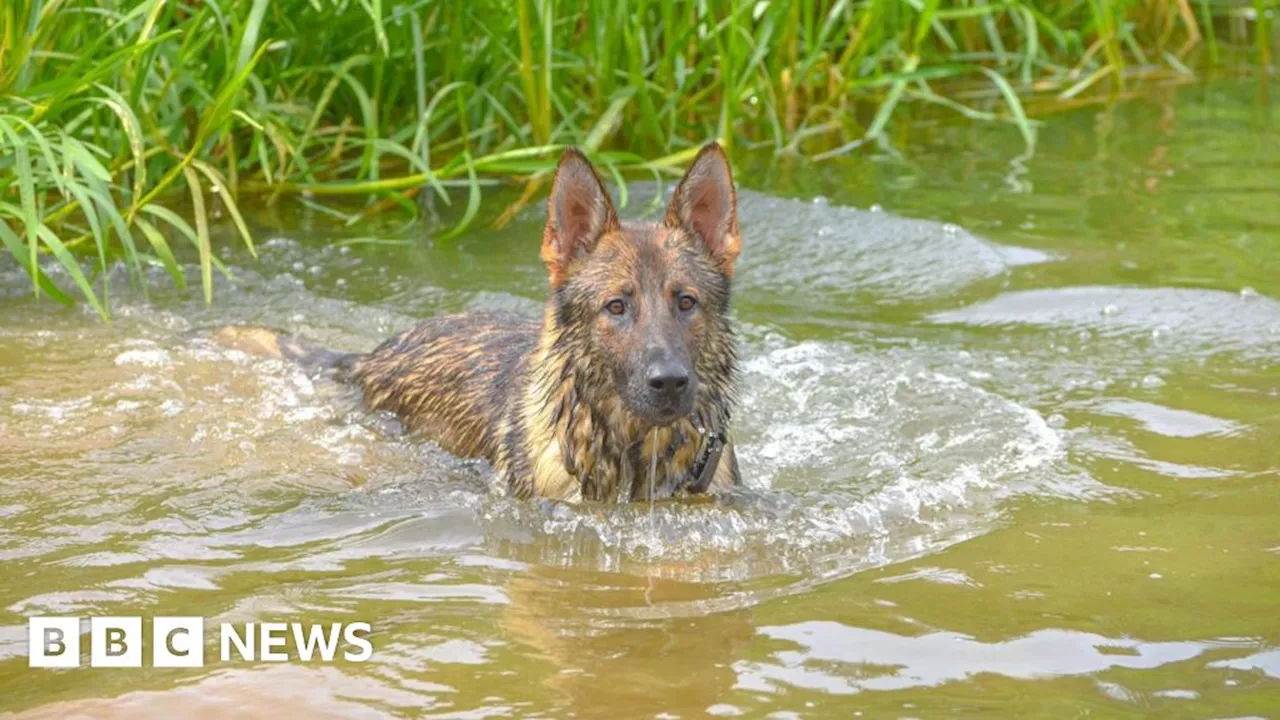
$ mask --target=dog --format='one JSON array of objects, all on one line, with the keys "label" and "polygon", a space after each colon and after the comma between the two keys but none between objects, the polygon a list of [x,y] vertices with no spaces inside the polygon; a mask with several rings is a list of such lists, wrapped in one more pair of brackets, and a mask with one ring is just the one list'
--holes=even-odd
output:
[{"label": "dog", "polygon": [[367,410],[393,412],[404,425],[456,455],[488,459],[499,485],[518,498],[542,497],[568,501],[627,502],[724,491],[742,483],[729,431],[737,369],[735,334],[729,314],[735,264],[741,249],[734,182],[728,158],[717,143],[701,149],[675,190],[660,223],[620,221],[597,172],[582,153],[570,147],[560,158],[550,193],[540,255],[548,271],[550,290],[540,322],[506,314],[460,314],[429,319],[364,354],[341,354],[260,328],[226,326],[217,335],[225,344],[299,362],[306,367],[331,369],[362,392]]}]

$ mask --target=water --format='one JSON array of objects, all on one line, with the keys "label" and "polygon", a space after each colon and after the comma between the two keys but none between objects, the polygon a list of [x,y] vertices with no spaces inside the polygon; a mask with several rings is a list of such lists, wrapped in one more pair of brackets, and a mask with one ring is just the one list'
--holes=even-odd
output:
[{"label": "water", "polygon": [[[21,717],[259,716],[280,717],[794,717],[1113,716],[1280,717],[1280,172],[1280,142],[1267,105],[1248,84],[1164,91],[1112,110],[1082,110],[1050,118],[1031,161],[1011,128],[916,124],[901,139],[910,159],[883,154],[811,167],[752,157],[739,168],[745,247],[736,298],[745,364],[735,431],[747,490],[721,501],[576,507],[491,497],[482,466],[396,434],[394,423],[356,411],[346,393],[280,362],[249,357],[204,341],[202,331],[225,322],[265,322],[343,349],[365,349],[421,316],[475,307],[536,313],[545,281],[535,253],[541,213],[531,208],[504,231],[480,229],[448,247],[428,248],[391,227],[361,231],[384,242],[351,241],[324,215],[260,212],[261,261],[228,251],[235,282],[219,279],[211,308],[151,277],[149,299],[114,283],[114,323],[35,301],[13,263],[0,262],[0,707]],[[375,654],[368,663],[219,663],[215,644],[205,669],[35,670],[25,667],[27,615],[203,615],[209,623],[281,620],[371,622]],[[634,188],[629,214],[642,213],[655,189]]]}]

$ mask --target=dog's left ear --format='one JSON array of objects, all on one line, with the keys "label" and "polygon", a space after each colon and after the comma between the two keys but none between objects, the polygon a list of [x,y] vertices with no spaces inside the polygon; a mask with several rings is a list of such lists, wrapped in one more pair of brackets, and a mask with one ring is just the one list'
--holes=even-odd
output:
[{"label": "dog's left ear", "polygon": [[701,150],[675,191],[666,212],[664,222],[668,227],[684,229],[701,241],[727,277],[733,276],[735,262],[740,253],[741,245],[736,209],[736,194],[728,159],[718,143],[712,142]]}]

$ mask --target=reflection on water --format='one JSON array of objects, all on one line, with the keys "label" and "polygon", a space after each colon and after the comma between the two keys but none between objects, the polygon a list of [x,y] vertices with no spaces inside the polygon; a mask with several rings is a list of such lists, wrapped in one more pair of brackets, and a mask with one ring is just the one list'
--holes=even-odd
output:
[{"label": "reflection on water", "polygon": [[[870,690],[895,690],[938,686],[984,673],[1029,680],[1053,676],[1093,674],[1114,668],[1148,669],[1190,660],[1214,648],[1256,647],[1256,641],[1243,640],[1164,642],[1148,642],[1107,638],[1095,634],[1049,628],[1001,642],[985,643],[957,632],[935,632],[913,637],[880,631],[848,627],[838,623],[815,621],[786,626],[758,628],[761,636],[795,644],[799,649],[774,652],[774,664],[742,663],[735,667],[741,689],[777,692],[782,684],[844,694]],[[859,666],[832,673],[823,669],[830,663]],[[1225,661],[1224,667],[1248,666],[1250,660]]]},{"label": "reflection on water", "polygon": [[1260,652],[1241,658],[1211,662],[1208,667],[1262,672],[1271,678],[1280,680],[1280,651],[1274,650]]},{"label": "reflection on water", "polygon": [[[1043,132],[1039,156],[1009,172],[1021,140],[997,127],[921,126],[919,166],[881,155],[796,172],[784,158],[762,174],[745,158],[741,207],[746,246],[736,304],[742,334],[743,378],[735,431],[747,487],[725,498],[618,507],[516,501],[489,493],[485,463],[455,459],[359,408],[347,388],[207,341],[209,327],[253,321],[300,333],[336,348],[361,351],[426,314],[480,308],[537,314],[545,280],[536,253],[541,214],[530,208],[505,231],[485,229],[438,248],[387,230],[391,243],[343,242],[320,217],[261,215],[262,260],[227,253],[234,281],[219,279],[212,307],[169,288],[162,268],[151,272],[148,298],[113,274],[114,324],[31,300],[29,283],[9,260],[0,262],[0,708],[32,716],[488,717],[910,716],[1177,713],[1208,717],[1277,712],[1280,456],[1280,228],[1274,221],[1278,143],[1241,94],[1191,88],[1176,102],[1053,118]],[[366,664],[212,664],[201,670],[27,670],[25,617],[35,614],[201,615],[212,623],[287,620],[371,622],[376,655]],[[654,186],[631,193],[637,212]]]}]

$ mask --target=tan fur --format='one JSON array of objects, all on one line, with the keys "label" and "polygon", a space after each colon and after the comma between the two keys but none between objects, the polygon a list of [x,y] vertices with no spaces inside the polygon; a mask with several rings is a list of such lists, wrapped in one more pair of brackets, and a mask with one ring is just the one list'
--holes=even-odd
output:
[{"label": "tan fur", "polygon": [[279,335],[269,329],[252,326],[224,326],[214,331],[214,339],[224,346],[250,354],[266,357],[283,358],[279,343]]}]

